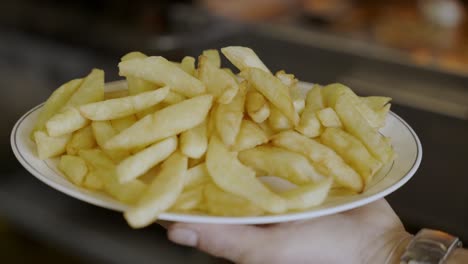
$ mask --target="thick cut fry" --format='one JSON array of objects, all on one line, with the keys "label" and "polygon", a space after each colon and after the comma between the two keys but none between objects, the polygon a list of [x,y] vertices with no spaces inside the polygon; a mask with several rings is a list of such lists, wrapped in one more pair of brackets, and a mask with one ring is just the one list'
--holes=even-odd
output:
[{"label": "thick cut fry", "polygon": [[40,131],[35,131],[34,137],[37,147],[38,155],[41,160],[43,160],[57,156],[65,152],[67,143],[71,140],[71,134],[66,134],[62,136],[57,137],[53,137],[49,136],[46,132]]},{"label": "thick cut fry", "polygon": [[214,184],[210,183],[204,187],[204,197],[206,201],[206,209],[209,213],[213,215],[226,216],[254,216],[263,214],[263,210],[248,200],[234,194],[226,192],[221,189]]},{"label": "thick cut fry", "polygon": [[294,107],[295,111],[299,114],[301,114],[305,106],[305,101],[303,96],[302,93],[297,85],[298,81],[293,74],[288,74],[283,70],[276,72],[275,76],[282,81],[282,83],[288,86],[290,95],[293,102]]},{"label": "thick cut fry", "polygon": [[215,121],[216,127],[218,134],[224,143],[229,146],[232,146],[235,142],[240,129],[244,112],[245,98],[245,91],[240,87],[239,91],[232,101],[228,104],[218,104],[215,115]]},{"label": "thick cut fry", "polygon": [[261,129],[265,132],[269,140],[276,132],[269,126],[269,125],[267,121],[263,122],[258,124]]},{"label": "thick cut fry", "polygon": [[264,210],[273,213],[280,213],[286,211],[286,204],[284,200],[276,194],[271,191],[258,180],[255,176],[255,172],[251,169],[245,166],[235,157],[235,153],[229,152],[227,148],[217,136],[211,138],[207,152],[206,163],[209,174],[216,185],[229,192],[240,196],[250,201]]},{"label": "thick cut fry", "polygon": [[268,137],[267,133],[260,128],[257,124],[249,120],[242,120],[240,130],[237,137],[236,142],[232,147],[232,151],[240,151],[252,148],[265,143],[268,142]]},{"label": "thick cut fry", "polygon": [[170,105],[178,103],[186,99],[184,96],[172,91],[170,91],[167,96],[166,96],[162,102],[168,105]]},{"label": "thick cut fry", "polygon": [[144,79],[144,80],[152,82],[158,85],[168,85],[176,92],[188,97],[193,97],[201,94],[205,92],[205,88],[202,82],[188,74],[177,66],[162,57],[150,57],[143,59],[136,59],[125,61],[119,63],[120,76],[132,76]]},{"label": "thick cut fry", "polygon": [[111,120],[111,124],[114,129],[117,133],[119,133],[124,130],[133,125],[137,120],[137,119],[134,115],[130,115],[122,118],[116,119]]},{"label": "thick cut fry", "polygon": [[79,156],[85,160],[87,164],[91,166],[94,174],[103,184],[106,192],[118,200],[127,204],[134,204],[145,191],[147,189],[147,185],[137,179],[124,184],[119,183],[115,175],[115,164],[104,152],[98,149],[93,149],[91,150],[80,150]]},{"label": "thick cut fry", "polygon": [[46,126],[48,134],[55,137],[60,136],[71,133],[79,129],[84,127],[89,124],[89,120],[84,117],[80,114],[79,110],[74,107],[68,107],[63,110],[59,113],[55,115],[47,121]]},{"label": "thick cut fry", "polygon": [[67,102],[72,95],[78,88],[82,84],[82,79],[74,79],[64,84],[57,88],[47,100],[42,108],[35,125],[31,133],[31,138],[33,138],[35,132],[41,130],[45,129],[45,125],[47,121],[59,111]]},{"label": "thick cut fry", "polygon": [[131,115],[149,108],[161,102],[169,93],[169,87],[163,87],[165,88],[160,88],[153,91],[144,92],[136,95],[93,103],[80,106],[80,111],[82,115],[91,120],[110,120],[120,118]]},{"label": "thick cut fry", "polygon": [[257,171],[258,174],[263,175],[275,176],[283,178],[295,184],[301,185],[312,181],[317,182],[323,179],[325,177],[318,173],[309,161],[305,157],[300,154],[281,148],[269,146],[259,146],[252,149],[246,150],[239,153],[238,157],[241,162]]},{"label": "thick cut fry", "polygon": [[151,184],[148,189],[143,195],[135,206],[126,211],[124,215],[130,226],[134,228],[141,228],[149,225],[157,219],[160,214],[171,207],[176,201],[179,196],[182,192],[185,180],[185,176],[187,171],[187,158],[177,151],[169,157],[164,163],[160,173]]},{"label": "thick cut fry", "polygon": [[95,171],[94,170],[90,170],[86,176],[84,181],[83,182],[82,186],[88,189],[97,190],[102,190],[104,187],[104,185],[100,178],[97,176]]},{"label": "thick cut fry", "polygon": [[277,108],[273,106],[274,107],[270,107],[270,114],[268,118],[268,123],[273,130],[276,131],[280,131],[287,130],[292,128],[292,125],[289,119],[279,110]]},{"label": "thick cut fry", "polygon": [[323,97],[329,107],[333,107],[336,111],[336,106],[337,100],[341,97],[345,95],[350,104],[354,105],[353,108],[363,116],[370,125],[371,127],[375,128],[379,128],[379,121],[378,117],[375,112],[356,95],[350,88],[338,83],[325,86],[322,90]]},{"label": "thick cut fry", "polygon": [[243,76],[248,80],[249,84],[267,98],[269,102],[276,107],[291,121],[294,126],[298,124],[299,117],[294,108],[291,97],[290,98],[288,87],[283,84],[279,79],[272,75],[262,70],[255,68],[249,68],[242,72]]},{"label": "thick cut fry", "polygon": [[159,140],[165,138],[172,136],[196,126],[203,122],[212,104],[212,95],[203,95],[191,99],[185,100],[180,103],[169,106],[151,115],[148,115],[114,137],[104,144],[107,149],[130,149],[138,147],[146,146]]},{"label": "thick cut fry", "polygon": [[342,127],[342,124],[339,118],[336,113],[333,109],[328,107],[318,111],[317,112],[316,114],[321,123],[324,127],[331,127],[338,128]]},{"label": "thick cut fry", "polygon": [[89,103],[100,101],[104,100],[104,71],[97,69],[93,69],[89,75],[85,77],[79,88],[73,94],[65,106],[76,107]]},{"label": "thick cut fry", "polygon": [[373,157],[368,151],[362,142],[353,136],[340,129],[334,128],[327,128],[321,136],[321,142],[334,150],[351,166],[360,174],[363,179],[365,187],[368,186],[376,172],[382,167],[382,163]]},{"label": "thick cut fry", "polygon": [[83,159],[79,157],[70,155],[62,155],[58,166],[59,170],[63,172],[71,182],[77,185],[82,185],[83,182],[88,171],[87,165]]},{"label": "thick cut fry", "polygon": [[195,58],[190,56],[185,56],[182,60],[180,66],[184,71],[192,76],[194,76],[195,72]]},{"label": "thick cut fry", "polygon": [[298,125],[295,129],[302,134],[308,137],[316,137],[320,135],[321,131],[321,124],[317,116],[317,111],[324,108],[323,100],[321,93],[321,88],[319,85],[315,85],[308,91],[305,102],[305,107],[303,111]]},{"label": "thick cut fry", "polygon": [[208,57],[204,56],[200,56],[199,59],[198,74],[198,78],[205,84],[207,92],[213,95],[217,102],[221,104],[227,104],[231,102],[239,90],[239,86],[236,79],[231,76],[230,74],[216,66],[211,62],[210,62]]},{"label": "thick cut fry", "polygon": [[308,138],[294,131],[286,131],[274,136],[272,142],[276,146],[280,147],[302,154],[312,161],[314,166],[326,168],[328,172],[327,174],[332,177],[339,185],[349,188],[357,192],[361,192],[363,188],[363,182],[359,174],[343,161],[343,160],[335,151],[313,139]]},{"label": "thick cut fry", "polygon": [[356,107],[350,99],[348,95],[344,94],[338,98],[335,107],[335,109],[343,124],[347,132],[359,139],[366,147],[372,155],[385,164],[393,160],[394,154],[390,141],[385,138],[376,130],[370,125],[364,116]]},{"label": "thick cut fry", "polygon": [[141,151],[133,155],[128,157],[119,163],[116,169],[116,174],[118,179],[120,183],[125,183],[137,178],[142,175],[155,166],[164,160],[172,154],[177,148],[177,139],[176,135],[156,143]]},{"label": "thick cut fry", "polygon": [[377,111],[379,110],[388,104],[393,99],[389,97],[379,96],[369,96],[367,97],[362,97],[360,98],[362,102],[363,102],[370,108],[375,111]]},{"label": "thick cut fry", "polygon": [[288,74],[283,70],[279,71],[274,75],[283,83],[283,84],[289,87],[295,86],[298,82],[298,81],[293,74]]},{"label": "thick cut fry", "polygon": [[262,70],[268,73],[272,73],[270,71],[259,58],[255,52],[251,49],[246,47],[236,46],[226,47],[221,49],[221,51],[226,58],[236,67],[241,71],[242,71],[248,68],[257,68]]},{"label": "thick cut fry", "polygon": [[221,59],[218,50],[214,49],[208,49],[210,50],[205,50],[202,52],[202,56],[206,57],[208,62],[214,66],[214,67],[219,68],[221,67]]},{"label": "thick cut fry", "polygon": [[171,210],[176,211],[183,211],[192,210],[198,207],[199,204],[203,201],[204,195],[204,187],[206,187],[202,185],[195,188],[188,190],[183,191],[177,199],[173,206],[172,205]]},{"label": "thick cut fry", "polygon": [[209,112],[209,113],[207,116],[207,135],[209,139],[212,135],[213,135],[217,134],[216,123],[216,115],[217,109],[218,107],[216,103],[214,103],[213,106]]},{"label": "thick cut fry", "polygon": [[391,106],[391,104],[388,104],[386,105],[380,109],[376,111],[377,119],[377,123],[375,124],[379,127],[376,127],[379,129],[385,126],[386,121],[388,113],[389,113]]},{"label": "thick cut fry", "polygon": [[97,143],[110,158],[115,161],[118,162],[124,159],[130,155],[129,151],[123,150],[110,150],[105,148],[105,143],[117,133],[114,129],[109,121],[93,121],[91,125],[92,130]]},{"label": "thick cut fry", "polygon": [[203,162],[189,169],[188,168],[187,174],[185,180],[184,189],[191,189],[197,186],[210,182],[210,177],[205,162]]},{"label": "thick cut fry", "polygon": [[91,126],[87,126],[73,133],[71,139],[68,143],[66,147],[66,150],[67,154],[72,155],[77,155],[80,149],[90,149],[95,147],[96,145],[96,140],[95,140]]},{"label": "thick cut fry", "polygon": [[310,183],[296,188],[279,194],[287,201],[287,205],[289,210],[304,210],[314,206],[317,206],[323,203],[327,196],[329,192],[332,185],[331,177],[323,180],[318,183]]},{"label": "thick cut fry", "polygon": [[269,117],[270,113],[270,108],[267,101],[266,100],[263,95],[256,91],[248,91],[246,95],[246,110],[251,119],[257,123],[261,123],[263,122]]},{"label": "thick cut fry", "polygon": [[118,91],[105,92],[104,96],[104,100],[108,100],[113,99],[125,97],[129,96],[129,94],[128,90],[116,90]]},{"label": "thick cut fry", "polygon": [[195,127],[185,131],[181,133],[180,138],[180,146],[181,152],[185,155],[190,158],[197,159],[202,157],[205,153],[207,149],[208,144],[207,131],[207,124],[205,120],[202,123]]},{"label": "thick cut fry", "polygon": [[[127,76],[128,91],[130,95],[134,95],[145,92],[153,90],[159,87],[159,85],[149,82],[137,77],[131,76]],[[126,61],[136,59],[144,59],[148,56],[140,52],[130,52],[121,58],[121,61]]]}]

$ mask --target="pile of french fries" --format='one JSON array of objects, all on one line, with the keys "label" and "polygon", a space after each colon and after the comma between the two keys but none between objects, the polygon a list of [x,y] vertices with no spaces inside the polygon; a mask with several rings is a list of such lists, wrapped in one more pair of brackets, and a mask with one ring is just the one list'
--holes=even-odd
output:
[{"label": "pile of french fries", "polygon": [[[179,63],[155,56],[149,57],[139,52],[132,52],[124,56],[119,64],[120,75],[125,77],[128,89],[105,93],[104,71],[95,69],[86,77],[69,81],[57,89],[46,102],[31,134],[40,159],[61,158],[58,167],[70,181],[80,187],[103,192],[130,206],[124,215],[130,226],[140,228],[152,223],[165,211],[241,217],[268,214],[281,214],[289,211],[306,210],[324,202],[331,188],[344,188],[355,193],[363,192],[380,168],[393,160],[394,154],[390,141],[379,133],[379,128],[383,127],[390,106],[388,97],[359,97],[349,88],[341,84],[313,85],[304,96],[294,75],[281,71],[273,75],[251,48],[232,46],[223,48],[220,52],[240,71],[237,75],[227,68],[221,68],[221,59],[218,50],[206,50],[198,58],[186,57]],[[268,175],[281,178],[297,186],[289,190],[275,191],[258,178]]]}]

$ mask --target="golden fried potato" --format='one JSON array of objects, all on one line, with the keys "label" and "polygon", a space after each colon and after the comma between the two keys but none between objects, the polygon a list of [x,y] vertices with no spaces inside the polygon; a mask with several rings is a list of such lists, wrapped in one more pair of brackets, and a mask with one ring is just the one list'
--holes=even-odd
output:
[{"label": "golden fried potato", "polygon": [[84,160],[81,158],[76,156],[68,155],[62,155],[58,166],[59,170],[63,172],[71,182],[77,185],[82,185],[86,175],[88,173],[88,169],[86,164]]},{"label": "golden fried potato", "polygon": [[318,111],[317,112],[316,114],[321,124],[325,127],[331,127],[338,128],[342,127],[342,124],[338,116],[335,111],[331,108],[327,107]]},{"label": "golden fried potato", "polygon": [[312,207],[317,206],[323,203],[327,197],[333,182],[331,178],[327,178],[317,183],[310,183],[285,192],[279,194],[287,201],[287,205],[289,210],[305,210]]},{"label": "golden fried potato", "polygon": [[227,216],[254,216],[261,215],[264,213],[262,209],[254,204],[248,200],[237,195],[224,191],[218,187],[214,184],[210,183],[205,186],[204,191],[204,197],[206,201],[206,209],[210,215]]},{"label": "golden fried potato", "polygon": [[135,114],[151,107],[161,102],[169,93],[169,86],[151,91],[141,93],[136,95],[114,99],[82,105],[79,109],[82,115],[91,120],[110,120],[124,117]]},{"label": "golden fried potato", "polygon": [[108,100],[113,99],[125,97],[129,96],[129,91],[127,90],[116,90],[118,91],[105,92],[104,96],[104,100]]},{"label": "golden fried potato", "polygon": [[191,189],[200,185],[203,185],[211,181],[210,178],[205,162],[203,162],[199,164],[189,169],[188,168],[187,174],[185,180],[184,189]]},{"label": "golden fried potato", "polygon": [[206,163],[208,171],[214,183],[224,190],[242,197],[250,201],[267,212],[276,213],[280,213],[286,211],[286,202],[276,194],[271,191],[258,180],[255,176],[255,172],[250,168],[245,166],[235,157],[235,153],[229,152],[227,148],[217,136],[213,136],[210,140],[206,158]]},{"label": "golden fried potato", "polygon": [[170,210],[173,211],[186,211],[196,209],[203,200],[204,198],[204,191],[205,185],[201,185],[194,188],[188,190],[184,190],[177,199],[173,206],[172,206]]},{"label": "golden fried potato", "polygon": [[302,154],[312,161],[314,166],[326,168],[328,175],[332,177],[337,184],[351,189],[357,192],[361,192],[363,189],[363,181],[359,174],[343,161],[343,160],[335,151],[313,139],[308,138],[294,131],[286,131],[274,136],[272,140],[273,145],[280,147]]},{"label": "golden fried potato", "polygon": [[204,121],[211,107],[213,99],[211,95],[204,95],[195,97],[167,107],[151,115],[148,115],[106,142],[104,147],[108,149],[132,149],[138,147],[146,146],[161,139],[175,135],[198,125]]},{"label": "golden fried potato", "polygon": [[257,147],[239,152],[238,157],[242,163],[257,171],[259,175],[277,176],[289,181],[292,183],[300,185],[308,183],[312,181],[317,182],[323,179],[325,177],[317,172],[308,159],[300,154],[281,148],[269,146],[257,146]]},{"label": "golden fried potato", "polygon": [[182,192],[185,180],[185,176],[187,171],[187,158],[178,152],[175,152],[162,164],[162,170],[139,200],[136,205],[124,212],[125,218],[131,227],[136,228],[141,228],[149,225],[156,220],[161,213],[173,206],[179,196]]},{"label": "golden fried potato", "polygon": [[124,159],[130,155],[129,151],[123,150],[111,150],[105,148],[105,143],[111,138],[115,136],[117,132],[114,129],[109,121],[93,121],[91,125],[94,137],[99,147],[114,161],[118,162]]},{"label": "golden fried potato", "polygon": [[245,90],[241,87],[239,91],[232,101],[228,104],[219,104],[216,109],[215,116],[215,124],[218,134],[222,140],[226,145],[231,146],[235,143],[237,135],[238,135],[242,121],[244,113],[245,97]]},{"label": "golden fried potato", "polygon": [[262,70],[255,68],[248,68],[242,72],[242,76],[246,78],[251,86],[261,93],[261,94],[267,98],[269,102],[280,110],[291,122],[294,126],[298,124],[299,117],[295,110],[290,96],[288,87],[283,84],[279,79],[272,75]]},{"label": "golden fried potato", "polygon": [[165,98],[164,98],[162,102],[168,105],[176,104],[177,103],[182,102],[182,101],[187,99],[186,97],[182,95],[172,91],[171,90]]},{"label": "golden fried potato", "polygon": [[[158,85],[153,83],[134,76],[127,76],[127,80],[128,88],[129,95],[134,95],[156,89],[160,86]],[[130,52],[121,58],[121,61],[126,61],[136,59],[144,59],[148,56],[140,52]]]},{"label": "golden fried potato", "polygon": [[198,73],[198,77],[205,85],[208,93],[213,95],[216,101],[221,104],[227,104],[231,102],[236,95],[239,89],[239,86],[236,79],[231,76],[230,74],[216,66],[213,62],[210,62],[209,58],[205,56],[200,56],[199,59]]},{"label": "golden fried potato", "polygon": [[137,178],[145,173],[158,164],[163,161],[173,153],[177,149],[178,141],[176,136],[173,136],[166,139],[156,143],[137,153],[126,158],[120,162],[116,168],[116,175],[120,183],[125,183]]},{"label": "golden fried potato", "polygon": [[82,184],[82,186],[88,189],[95,190],[102,190],[104,189],[104,185],[100,178],[97,176],[95,171],[93,170],[89,170]]},{"label": "golden fried potato", "polygon": [[295,129],[302,134],[308,137],[315,137],[319,136],[322,130],[321,124],[319,120],[316,112],[324,108],[323,101],[321,93],[321,88],[319,85],[315,85],[308,91],[305,102],[305,106],[300,118],[299,124]]},{"label": "golden fried potato", "polygon": [[386,106],[392,99],[393,98],[381,96],[369,96],[367,97],[362,97],[360,98],[362,102],[368,106],[370,108],[375,111],[377,111]]},{"label": "golden fried potato", "polygon": [[84,78],[81,84],[77,90],[73,94],[67,102],[65,107],[77,107],[89,103],[100,101],[104,100],[104,71],[99,69],[93,69],[89,75]]},{"label": "golden fried potato", "polygon": [[261,123],[263,122],[269,117],[270,113],[270,107],[268,103],[263,95],[256,91],[248,91],[246,95],[246,110],[251,119],[257,123]]},{"label": "golden fried potato", "polygon": [[72,155],[77,155],[80,149],[90,149],[95,147],[96,145],[96,140],[95,140],[91,126],[87,126],[78,130],[73,133],[71,139],[68,143],[66,147],[66,150],[67,154]]},{"label": "golden fried potato", "polygon": [[260,128],[257,124],[249,120],[243,119],[241,125],[240,130],[237,136],[236,143],[230,148],[234,151],[240,151],[252,148],[258,145],[264,144],[264,143],[268,142],[268,137],[267,133]]},{"label": "golden fried potato", "polygon": [[207,129],[207,124],[205,119],[202,123],[195,127],[185,131],[180,134],[180,149],[183,154],[190,158],[195,159],[201,158],[205,153],[207,149],[208,144]]},{"label": "golden fried potato", "polygon": [[162,57],[156,56],[158,57],[150,57],[143,59],[136,59],[125,61],[119,63],[120,76],[134,76],[154,83],[161,86],[165,85],[170,86],[172,90],[185,96],[190,97],[194,97],[203,94],[206,89],[202,82],[188,74],[177,66]]},{"label": "golden fried potato", "polygon": [[36,131],[34,134],[34,140],[37,146],[37,150],[39,159],[43,160],[57,156],[65,152],[67,143],[71,140],[71,134],[67,134],[57,137],[53,137],[49,136],[46,132],[42,131]]},{"label": "golden fried potato", "polygon": [[51,118],[47,121],[46,126],[48,134],[52,136],[56,137],[71,133],[80,129],[88,125],[90,121],[84,117],[80,114],[79,110],[74,107],[69,107],[56,114]]},{"label": "golden fried potato", "polygon": [[214,66],[214,67],[219,68],[221,67],[221,59],[218,50],[214,49],[207,49],[209,50],[205,50],[202,52],[202,56],[207,58],[207,62],[208,62]]},{"label": "golden fried potato", "polygon": [[195,58],[190,56],[185,56],[182,60],[180,66],[184,71],[192,76],[196,75],[195,74]]},{"label": "golden fried potato", "polygon": [[368,151],[362,142],[350,134],[338,128],[327,128],[322,134],[320,138],[323,144],[333,149],[343,158],[345,162],[351,166],[360,174],[364,181],[364,185],[368,186],[376,172],[382,167],[382,163],[373,157]]},{"label": "golden fried potato", "polygon": [[274,106],[270,107],[270,114],[268,118],[268,123],[271,128],[275,131],[280,131],[287,130],[292,128],[292,125],[289,119],[279,110],[275,107]]},{"label": "golden fried potato", "polygon": [[110,121],[112,126],[117,133],[119,133],[124,130],[133,125],[137,120],[137,119],[134,114],[129,116],[123,117],[122,118],[114,119]]},{"label": "golden fried potato", "polygon": [[230,47],[225,47],[220,50],[226,58],[236,67],[241,71],[242,71],[248,68],[257,68],[262,70],[268,73],[272,73],[270,71],[259,58],[255,52],[251,49],[246,47],[236,46],[228,46]]}]

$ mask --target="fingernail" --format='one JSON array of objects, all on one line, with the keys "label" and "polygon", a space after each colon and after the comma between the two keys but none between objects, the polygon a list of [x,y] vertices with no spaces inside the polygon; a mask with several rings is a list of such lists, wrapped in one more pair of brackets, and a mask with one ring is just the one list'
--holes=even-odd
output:
[{"label": "fingernail", "polygon": [[169,234],[168,238],[175,243],[187,246],[193,247],[197,245],[198,241],[198,237],[197,233],[192,230],[188,229],[181,228],[177,228],[170,231]]}]

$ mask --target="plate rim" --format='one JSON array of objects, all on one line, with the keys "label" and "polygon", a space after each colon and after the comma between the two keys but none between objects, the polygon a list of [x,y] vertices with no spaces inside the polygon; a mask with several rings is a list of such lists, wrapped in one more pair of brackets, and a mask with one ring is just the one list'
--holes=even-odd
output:
[{"label": "plate rim", "polygon": [[[406,174],[396,182],[381,191],[358,200],[313,211],[305,211],[274,215],[253,216],[241,217],[233,217],[171,213],[163,213],[159,215],[158,220],[198,223],[215,224],[269,224],[299,220],[310,219],[346,211],[360,207],[385,197],[398,189],[408,182],[414,176],[420,165],[423,154],[423,149],[419,138],[415,132],[405,120],[395,113],[391,111],[389,113],[406,127],[416,143],[416,158],[412,166]],[[17,145],[16,138],[19,127],[28,116],[36,111],[45,104],[44,102],[31,109],[21,116],[15,124],[10,135],[10,142],[12,150],[16,158],[26,170],[36,178],[50,187],[62,193],[86,203],[115,211],[122,212],[128,207],[125,205],[116,203],[110,205],[103,201],[76,191],[53,181],[27,162],[27,160],[21,153]],[[123,80],[106,83],[106,86],[118,85],[124,82]],[[303,84],[309,85],[311,83],[301,82]]]}]

